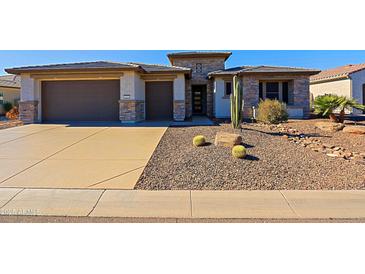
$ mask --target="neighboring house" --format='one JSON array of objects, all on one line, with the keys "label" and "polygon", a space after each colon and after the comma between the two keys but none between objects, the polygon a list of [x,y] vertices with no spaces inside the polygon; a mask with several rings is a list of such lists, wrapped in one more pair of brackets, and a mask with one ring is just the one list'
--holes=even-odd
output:
[{"label": "neighboring house", "polygon": [[0,115],[4,115],[5,113],[3,106],[4,101],[5,102],[9,102],[13,104],[14,105],[20,98],[20,78],[19,76],[9,75],[2,75],[4,76],[0,76]]},{"label": "neighboring house", "polygon": [[[361,64],[353,65],[349,64],[351,65],[347,65],[323,71],[318,74],[311,76],[310,81],[310,89],[311,95],[313,99],[319,95],[328,94],[336,94],[338,95],[356,99],[360,104],[365,104],[365,64]],[[358,114],[362,113],[362,111],[354,109],[352,114]]]},{"label": "neighboring house", "polygon": [[181,121],[194,115],[206,115],[210,117],[226,118],[230,116],[230,102],[229,97],[232,91],[232,76],[237,75],[242,82],[245,105],[245,112],[246,118],[251,118],[252,106],[257,106],[261,98],[276,98],[287,103],[290,117],[306,118],[309,114],[310,97],[309,92],[309,76],[319,72],[318,70],[286,67],[256,66],[225,69],[225,61],[231,56],[231,52],[181,52],[168,54],[171,66],[137,63],[119,63],[106,61],[23,67],[6,69],[6,72],[21,76],[21,101],[19,105],[21,119],[27,123],[50,121],[121,121],[127,123],[136,122],[144,120],[170,120]]}]

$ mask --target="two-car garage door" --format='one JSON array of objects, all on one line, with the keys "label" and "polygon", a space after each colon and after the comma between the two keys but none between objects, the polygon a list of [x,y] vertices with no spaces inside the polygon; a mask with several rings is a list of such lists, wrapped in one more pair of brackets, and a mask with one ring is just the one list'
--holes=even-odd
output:
[{"label": "two-car garage door", "polygon": [[[119,121],[120,84],[119,80],[67,80],[63,81],[42,81],[42,121],[48,121]],[[146,82],[145,93],[145,108],[146,120],[171,120],[173,117],[173,83],[168,81],[156,81],[154,82]]]},{"label": "two-car garage door", "polygon": [[119,116],[120,80],[79,80],[69,81],[46,81],[42,82],[42,121],[119,121]]}]

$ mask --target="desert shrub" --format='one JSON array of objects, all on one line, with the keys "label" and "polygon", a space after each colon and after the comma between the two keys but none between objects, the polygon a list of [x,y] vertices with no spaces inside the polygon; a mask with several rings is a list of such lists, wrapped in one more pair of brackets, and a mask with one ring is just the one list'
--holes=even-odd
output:
[{"label": "desert shrub", "polygon": [[4,111],[6,112],[10,111],[13,107],[12,103],[10,102],[4,102],[3,105]]},{"label": "desert shrub", "polygon": [[258,111],[257,120],[264,123],[275,124],[287,121],[288,119],[288,114],[286,109],[286,105],[276,100],[264,99],[266,100],[261,100],[258,106]]},{"label": "desert shrub", "polygon": [[232,148],[232,153],[233,157],[238,158],[240,158],[241,159],[246,157],[246,148],[244,146],[240,145],[237,145]]},{"label": "desert shrub", "polygon": [[193,139],[193,145],[199,147],[197,146],[201,146],[205,145],[206,141],[204,136],[200,135],[196,136]]}]

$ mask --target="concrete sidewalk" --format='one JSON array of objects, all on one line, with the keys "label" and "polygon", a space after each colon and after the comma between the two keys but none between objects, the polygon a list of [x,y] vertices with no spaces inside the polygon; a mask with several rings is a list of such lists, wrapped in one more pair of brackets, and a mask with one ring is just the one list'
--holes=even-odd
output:
[{"label": "concrete sidewalk", "polygon": [[358,219],[365,218],[365,191],[188,191],[152,191],[128,190],[39,189],[2,188],[0,192],[0,215],[17,216],[108,217],[133,218],[166,218],[189,219],[292,219]]}]

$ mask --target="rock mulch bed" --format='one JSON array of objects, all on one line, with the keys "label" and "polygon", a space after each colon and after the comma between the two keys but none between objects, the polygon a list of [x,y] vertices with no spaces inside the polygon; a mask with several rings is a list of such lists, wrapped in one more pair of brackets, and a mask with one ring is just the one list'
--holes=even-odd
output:
[{"label": "rock mulch bed", "polygon": [[3,129],[19,126],[22,126],[23,124],[23,122],[18,120],[0,120],[0,130]]},{"label": "rock mulch bed", "polygon": [[[282,124],[274,125],[268,125],[256,124],[256,126],[263,127],[268,127],[271,131],[275,131],[282,134],[283,138],[298,145],[311,149],[315,152],[323,153],[329,157],[333,157],[342,158],[346,160],[352,160],[359,164],[365,164],[365,151],[351,151],[343,147],[328,143],[324,143],[320,137],[314,137],[308,134],[301,132],[297,129],[287,125]],[[352,136],[347,136],[347,138],[352,138]],[[313,125],[316,127],[317,123]]]},{"label": "rock mulch bed", "polygon": [[[170,189],[250,190],[299,189],[365,189],[365,177],[364,166],[341,158],[330,157],[323,153],[319,153],[302,145],[287,140],[278,132],[267,127],[255,126],[251,124],[244,124],[242,133],[232,130],[229,124],[222,124],[218,126],[204,127],[169,128],[166,132],[135,187],[137,189],[157,190]],[[247,149],[248,156],[244,159],[236,159],[232,157],[230,148],[218,147],[213,144],[216,134],[220,131],[242,134],[243,143]],[[204,135],[211,144],[207,146],[197,148],[192,145],[192,138],[197,135]],[[313,129],[313,120],[309,132],[305,132],[294,124],[288,123],[298,131],[291,134],[310,133]],[[360,147],[365,147],[365,139]],[[327,137],[315,137],[319,138],[329,138]]]},{"label": "rock mulch bed", "polygon": [[[328,119],[318,119],[314,120],[307,120],[289,121],[288,126],[297,129],[299,133],[304,133],[311,136],[314,136],[322,141],[322,143],[333,145],[337,147],[341,147],[346,149],[350,151],[359,152],[365,152],[365,135],[357,134],[352,134],[345,132],[342,130],[335,132],[327,132],[317,129],[314,125],[319,121],[328,121]],[[346,127],[354,125],[354,122],[347,120],[345,122]],[[356,122],[356,125],[359,126],[365,127],[365,121],[360,122]]]}]

